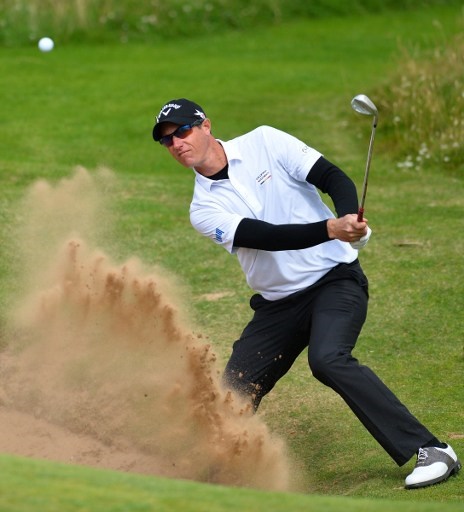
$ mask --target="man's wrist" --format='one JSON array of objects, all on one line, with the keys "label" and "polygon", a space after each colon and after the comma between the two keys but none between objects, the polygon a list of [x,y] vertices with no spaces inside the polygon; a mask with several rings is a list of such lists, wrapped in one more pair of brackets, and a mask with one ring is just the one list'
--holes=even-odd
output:
[{"label": "man's wrist", "polygon": [[331,218],[332,219],[328,219],[326,225],[328,237],[332,240],[336,238],[335,235],[334,227],[335,219]]}]

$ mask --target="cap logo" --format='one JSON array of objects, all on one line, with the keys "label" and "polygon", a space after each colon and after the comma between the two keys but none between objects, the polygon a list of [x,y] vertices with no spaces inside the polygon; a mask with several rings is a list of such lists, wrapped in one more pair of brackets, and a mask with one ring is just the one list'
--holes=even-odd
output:
[{"label": "cap logo", "polygon": [[168,116],[172,108],[177,109],[181,108],[181,105],[175,104],[176,103],[171,103],[163,106],[161,110],[156,119],[157,124],[162,116]]},{"label": "cap logo", "polygon": [[201,119],[205,119],[206,118],[205,114],[197,109],[196,110],[194,113],[194,115],[199,116]]}]

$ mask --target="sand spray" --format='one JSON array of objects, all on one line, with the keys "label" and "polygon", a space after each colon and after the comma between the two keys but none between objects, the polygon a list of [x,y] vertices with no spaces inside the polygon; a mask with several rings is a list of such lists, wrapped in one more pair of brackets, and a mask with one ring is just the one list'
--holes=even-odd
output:
[{"label": "sand spray", "polygon": [[94,437],[113,450],[134,450],[153,460],[152,473],[177,478],[274,490],[289,490],[291,467],[284,442],[270,431],[259,414],[253,415],[248,405],[222,386],[220,365],[212,347],[202,335],[194,332],[186,319],[175,284],[162,269],[147,266],[136,257],[119,264],[98,248],[99,227],[109,221],[104,205],[102,189],[116,177],[106,169],[95,175],[80,167],[71,176],[53,185],[40,180],[28,190],[21,204],[20,225],[15,235],[18,276],[17,296],[10,314],[7,348],[0,354],[2,378],[0,388],[2,405],[27,413],[78,434]]}]

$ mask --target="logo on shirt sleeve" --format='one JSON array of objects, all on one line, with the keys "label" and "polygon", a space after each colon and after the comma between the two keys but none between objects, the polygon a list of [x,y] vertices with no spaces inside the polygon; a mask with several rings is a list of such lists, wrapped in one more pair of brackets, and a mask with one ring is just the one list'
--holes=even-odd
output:
[{"label": "logo on shirt sleeve", "polygon": [[216,228],[215,233],[215,241],[218,242],[222,243],[223,241],[222,235],[225,234],[223,233],[225,232],[218,228]]}]

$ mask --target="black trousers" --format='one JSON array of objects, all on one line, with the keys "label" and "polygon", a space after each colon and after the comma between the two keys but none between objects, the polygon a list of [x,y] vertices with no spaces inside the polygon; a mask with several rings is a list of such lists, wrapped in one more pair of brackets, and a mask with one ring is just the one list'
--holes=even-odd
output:
[{"label": "black trousers", "polygon": [[342,264],[336,267],[314,285],[281,300],[269,301],[257,294],[252,296],[250,303],[255,315],[234,344],[232,354],[226,366],[224,377],[225,383],[239,393],[250,397],[256,410],[261,400],[288,371],[301,352],[308,346],[308,362],[314,376],[339,394],[366,428],[398,465],[403,465],[425,444],[435,437],[408,410],[377,376],[373,371],[359,363],[352,353],[366,316],[368,299],[368,282],[359,264],[356,260],[353,264]]}]

